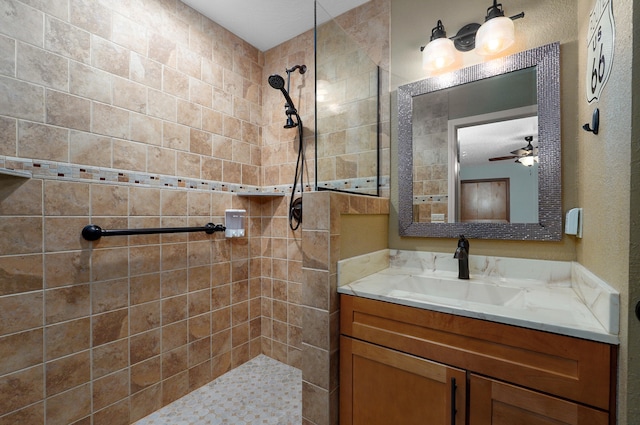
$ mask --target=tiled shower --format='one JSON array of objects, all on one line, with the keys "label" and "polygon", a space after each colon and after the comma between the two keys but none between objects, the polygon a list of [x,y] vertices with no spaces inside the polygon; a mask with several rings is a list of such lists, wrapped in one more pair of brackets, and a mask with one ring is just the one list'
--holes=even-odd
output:
[{"label": "tiled shower", "polygon": [[[0,5],[0,167],[30,172],[32,178],[0,174],[0,424],[129,424],[262,353],[303,371],[303,412],[310,423],[329,423],[337,402],[337,348],[328,342],[336,332],[336,301],[329,302],[335,271],[331,265],[339,254],[339,213],[383,213],[389,210],[385,200],[333,194],[318,193],[308,197],[327,215],[309,228],[292,232],[287,225],[287,196],[237,196],[234,192],[267,189],[286,191],[295,167],[295,131],[283,131],[280,95],[264,88],[266,76],[294,63],[313,64],[313,35],[310,31],[264,54],[177,0],[111,1],[87,0],[4,0]],[[226,239],[223,234],[172,234],[105,238],[91,244],[79,236],[83,226],[93,223],[106,229],[195,226],[223,222],[225,208],[247,209],[247,237]],[[298,108],[308,127],[313,121],[313,72],[309,72]],[[373,1],[377,8],[354,11],[353,28],[368,22],[360,15],[388,13],[387,1]],[[308,143],[313,142],[313,131],[308,131]]]}]

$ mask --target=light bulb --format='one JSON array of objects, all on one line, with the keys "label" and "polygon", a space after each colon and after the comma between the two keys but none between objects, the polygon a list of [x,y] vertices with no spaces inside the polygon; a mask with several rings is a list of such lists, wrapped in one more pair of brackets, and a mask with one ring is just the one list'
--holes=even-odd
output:
[{"label": "light bulb", "polygon": [[454,46],[453,41],[445,37],[439,38],[432,41],[426,46],[422,53],[423,57],[423,69],[430,71],[441,71],[447,68],[456,62],[458,54]]},{"label": "light bulb", "polygon": [[476,37],[476,53],[480,55],[494,55],[510,47],[515,41],[515,31],[513,22],[510,18],[502,16],[491,19],[485,22],[478,30]]}]

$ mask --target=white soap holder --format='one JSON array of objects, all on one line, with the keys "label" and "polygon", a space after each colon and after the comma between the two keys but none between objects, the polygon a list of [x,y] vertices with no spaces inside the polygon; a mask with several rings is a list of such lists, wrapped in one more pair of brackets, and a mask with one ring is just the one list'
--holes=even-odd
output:
[{"label": "white soap holder", "polygon": [[245,236],[245,222],[246,210],[240,209],[230,209],[225,211],[225,236],[229,238],[234,237],[241,237]]},{"label": "white soap holder", "polygon": [[583,221],[582,212],[583,212],[582,208],[573,208],[567,212],[566,216],[565,227],[565,233],[569,235],[574,235],[582,239]]}]

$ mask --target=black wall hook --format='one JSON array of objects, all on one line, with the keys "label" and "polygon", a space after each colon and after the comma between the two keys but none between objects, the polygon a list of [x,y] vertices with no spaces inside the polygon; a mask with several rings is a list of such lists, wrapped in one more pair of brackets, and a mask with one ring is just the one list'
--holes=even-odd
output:
[{"label": "black wall hook", "polygon": [[591,126],[589,123],[583,125],[583,129],[586,131],[591,132],[595,135],[597,135],[599,130],[599,108],[596,108],[593,113]]}]

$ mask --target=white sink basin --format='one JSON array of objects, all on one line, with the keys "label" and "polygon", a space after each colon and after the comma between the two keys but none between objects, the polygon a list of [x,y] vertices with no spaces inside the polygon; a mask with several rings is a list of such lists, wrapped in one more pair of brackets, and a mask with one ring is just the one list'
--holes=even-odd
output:
[{"label": "white sink basin", "polygon": [[411,275],[390,283],[388,296],[399,298],[420,299],[435,301],[439,298],[485,304],[502,306],[512,301],[522,293],[522,289],[492,285],[472,280],[446,279],[423,276],[415,276]]}]

